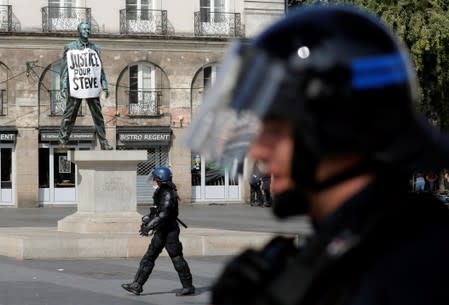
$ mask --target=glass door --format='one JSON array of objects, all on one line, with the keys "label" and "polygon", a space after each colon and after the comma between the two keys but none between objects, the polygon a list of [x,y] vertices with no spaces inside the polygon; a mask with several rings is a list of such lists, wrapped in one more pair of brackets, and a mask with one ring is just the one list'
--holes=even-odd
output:
[{"label": "glass door", "polygon": [[13,180],[14,164],[13,159],[14,161],[14,155],[13,146],[11,143],[11,146],[7,145],[2,145],[0,148],[0,205],[13,205]]},{"label": "glass door", "polygon": [[205,157],[195,153],[192,153],[192,165],[191,169],[192,185],[192,201],[241,201],[240,188],[240,179],[233,179],[231,178],[227,169],[218,166],[215,162],[207,160]]},{"label": "glass door", "polygon": [[[43,144],[39,149],[39,201],[41,205],[72,205],[77,203],[76,191],[77,179],[77,169],[75,164],[68,161],[68,152],[55,150],[57,146],[53,145]],[[68,147],[70,151],[77,150],[89,150],[93,148],[89,145],[79,145],[77,146]]]}]

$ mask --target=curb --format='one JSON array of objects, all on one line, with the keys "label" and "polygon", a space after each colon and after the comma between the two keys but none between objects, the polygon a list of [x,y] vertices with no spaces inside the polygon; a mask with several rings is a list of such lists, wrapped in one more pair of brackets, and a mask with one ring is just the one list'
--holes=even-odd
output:
[{"label": "curb", "polygon": [[[0,255],[15,258],[19,260],[28,259],[78,259],[101,258],[129,258],[142,257],[146,250],[151,239],[140,237],[136,234],[126,233],[74,233],[57,231],[56,227],[37,228],[33,227],[22,227],[18,228],[0,228]],[[269,233],[223,230],[203,228],[191,228],[181,231],[180,239],[183,244],[183,251],[185,256],[210,256],[233,255],[247,248],[258,248],[265,244],[277,234]],[[168,256],[164,249],[160,256]]]}]

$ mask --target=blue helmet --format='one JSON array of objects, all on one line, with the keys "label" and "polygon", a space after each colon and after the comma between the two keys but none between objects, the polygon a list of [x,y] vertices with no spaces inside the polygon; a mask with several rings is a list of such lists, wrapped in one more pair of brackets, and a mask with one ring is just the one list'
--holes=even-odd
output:
[{"label": "blue helmet", "polygon": [[170,169],[166,167],[157,167],[152,171],[151,175],[153,179],[159,182],[164,183],[172,181],[172,173]]}]

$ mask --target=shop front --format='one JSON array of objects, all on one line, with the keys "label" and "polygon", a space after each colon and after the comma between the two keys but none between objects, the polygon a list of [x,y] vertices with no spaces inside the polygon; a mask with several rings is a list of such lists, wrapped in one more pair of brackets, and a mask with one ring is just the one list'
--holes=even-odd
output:
[{"label": "shop front", "polygon": [[[58,150],[58,138],[59,128],[40,128],[39,159],[39,202],[41,206],[52,205],[77,205],[76,193],[77,177],[76,173],[77,171],[76,165],[68,161],[68,151],[64,151]],[[96,138],[95,129],[88,127],[75,127],[71,135],[67,146],[69,150],[93,150]]]},{"label": "shop front", "polygon": [[137,180],[136,182],[137,188],[136,192],[137,196],[137,204],[152,204],[153,202],[152,196],[154,192],[151,180],[148,179],[148,176],[156,166],[169,166],[169,151],[172,138],[172,132],[170,127],[117,127],[117,149],[124,150],[146,150],[147,154],[147,161],[139,163],[137,167]]},{"label": "shop front", "polygon": [[216,162],[209,160],[200,154],[192,153],[191,163],[192,163],[191,169],[192,179],[192,199],[194,202],[207,201],[241,201],[240,178],[233,178],[228,169],[218,166]]},{"label": "shop front", "polygon": [[13,206],[15,201],[14,195],[15,191],[15,147],[17,135],[17,129],[14,127],[2,127],[0,130],[0,206]]}]

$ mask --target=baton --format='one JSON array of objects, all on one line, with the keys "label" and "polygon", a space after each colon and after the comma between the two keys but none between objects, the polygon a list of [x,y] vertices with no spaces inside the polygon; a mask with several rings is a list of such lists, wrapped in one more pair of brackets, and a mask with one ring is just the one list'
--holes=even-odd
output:
[{"label": "baton", "polygon": [[175,219],[183,226],[183,227],[187,229],[188,227],[185,223],[178,218]]}]

